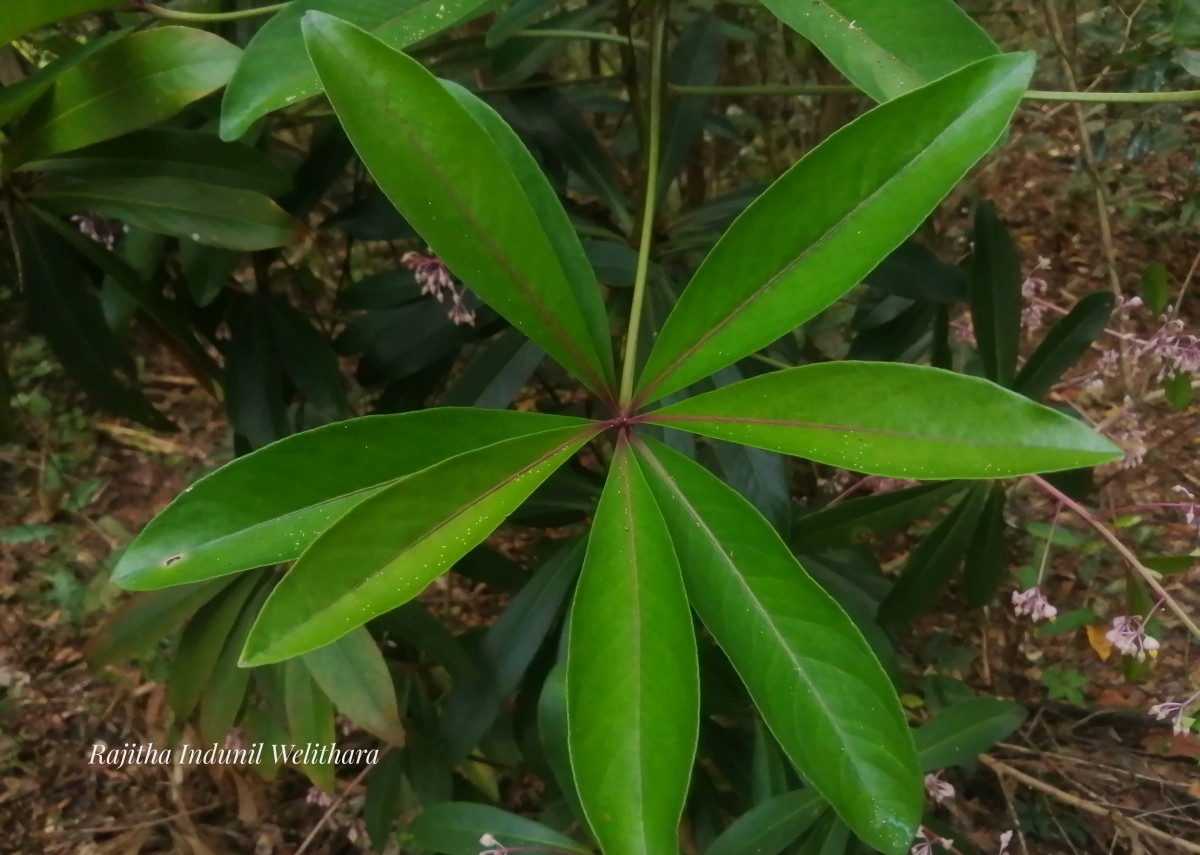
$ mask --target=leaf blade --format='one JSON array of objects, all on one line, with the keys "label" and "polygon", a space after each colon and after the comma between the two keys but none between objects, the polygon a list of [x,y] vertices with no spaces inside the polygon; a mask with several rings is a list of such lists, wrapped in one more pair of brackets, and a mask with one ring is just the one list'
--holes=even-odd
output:
[{"label": "leaf blade", "polygon": [[[987,152],[1003,132],[1024,91],[1034,66],[1030,55],[1015,54],[985,60],[868,112],[830,137],[789,170],[742,213],[701,264],[660,333],[637,385],[637,401],[646,402],[663,397],[766,345],[818,313],[859,281],[911,234],[973,164]],[[797,204],[819,187],[823,202],[796,213]]]}]

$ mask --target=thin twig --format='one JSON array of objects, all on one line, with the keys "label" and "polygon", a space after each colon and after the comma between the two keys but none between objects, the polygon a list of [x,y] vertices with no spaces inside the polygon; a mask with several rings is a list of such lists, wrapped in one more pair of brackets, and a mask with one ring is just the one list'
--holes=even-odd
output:
[{"label": "thin twig", "polygon": [[309,833],[293,855],[302,855],[307,850],[323,827],[329,822],[337,809],[344,801],[347,795],[356,788],[371,770],[376,767],[373,765],[366,765],[358,774],[334,799],[318,822]]}]

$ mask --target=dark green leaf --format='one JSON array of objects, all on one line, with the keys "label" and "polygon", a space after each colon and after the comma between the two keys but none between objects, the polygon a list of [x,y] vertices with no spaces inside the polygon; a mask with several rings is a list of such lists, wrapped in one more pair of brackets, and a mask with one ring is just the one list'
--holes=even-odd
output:
[{"label": "dark green leaf", "polygon": [[691,775],[699,723],[699,679],[693,624],[671,539],[647,481],[626,440],[619,443],[594,520],[570,618],[567,660],[567,704],[571,763],[582,806],[599,844],[607,855],[657,855],[678,850],[678,828]]},{"label": "dark green leaf", "polygon": [[402,49],[485,12],[499,3],[494,0],[294,0],[262,26],[251,40],[230,81],[223,100],[220,131],[223,139],[236,140],[244,136],[258,119],[270,112],[296,103],[320,93],[321,83],[305,50],[300,21],[311,10],[334,12],[341,18],[372,31],[391,47]]},{"label": "dark green leaf", "polygon": [[18,2],[6,3],[0,14],[0,46],[5,45],[29,31],[61,20],[88,13],[121,6],[124,0],[28,0],[18,0]]},{"label": "dark green leaf", "polygon": [[589,850],[562,834],[533,821],[485,804],[451,802],[432,806],[423,811],[408,829],[422,849],[447,855],[478,855],[482,848],[479,841],[483,833],[489,833],[508,849],[523,847],[582,855],[591,855]]},{"label": "dark green leaf", "polygon": [[404,755],[397,751],[389,751],[372,771],[367,780],[362,812],[364,824],[373,848],[378,851],[383,851],[390,839],[391,831],[400,812],[404,783]]},{"label": "dark green leaf", "polygon": [[[668,64],[667,77],[670,84],[693,86],[713,86],[716,82],[722,59],[721,20],[715,13],[709,12],[697,16],[679,35]],[[663,139],[659,178],[659,199],[664,198],[666,189],[681,170],[691,150],[702,134],[708,113],[708,99],[702,96],[687,95],[670,99],[663,119]]]},{"label": "dark green leaf", "polygon": [[[319,689],[304,662],[297,658],[284,664],[285,699],[290,736],[293,742],[301,746],[308,745],[322,746],[332,744],[336,738],[334,708],[328,697]],[[330,762],[322,763],[313,762],[303,766],[304,772],[315,785],[327,793],[334,793],[336,786],[336,772]]]},{"label": "dark green leaf", "polygon": [[222,743],[238,719],[247,692],[251,671],[238,666],[238,656],[250,628],[271,588],[271,579],[265,574],[259,580],[259,585],[244,606],[232,631],[225,640],[200,705],[199,725],[201,735],[206,741]]},{"label": "dark green leaf", "polygon": [[455,455],[507,439],[563,426],[588,424],[581,420],[507,411],[476,411],[446,408],[391,416],[372,416],[326,426],[287,439],[236,460],[189,487],[158,515],[126,550],[114,571],[114,581],[126,588],[141,589],[170,586],[293,559],[348,509],[397,481]]},{"label": "dark green leaf", "polygon": [[870,541],[873,536],[894,530],[916,519],[926,515],[941,503],[964,489],[966,485],[958,482],[928,484],[876,494],[846,501],[834,506],[801,516],[792,524],[790,541],[794,549],[803,551]]},{"label": "dark green leaf", "polygon": [[535,342],[526,339],[514,330],[508,330],[489,343],[468,363],[442,396],[441,401],[442,406],[468,406],[503,409],[510,405],[545,358],[545,354]]},{"label": "dark green leaf", "polygon": [[95,634],[86,651],[87,659],[97,668],[143,653],[169,634],[183,626],[188,619],[229,584],[231,579],[218,579],[181,585],[139,596],[120,607]]},{"label": "dark green leaf", "polygon": [[288,377],[311,404],[336,419],[347,418],[350,413],[338,360],[327,337],[314,328],[308,318],[289,304],[279,300],[269,299],[263,302],[266,325]]},{"label": "dark green leaf", "polygon": [[1163,575],[1175,575],[1188,572],[1200,562],[1200,555],[1165,555],[1161,556],[1146,556],[1141,558],[1142,563],[1147,567]]},{"label": "dark green leaf", "polygon": [[1115,295],[1108,291],[1091,293],[1078,300],[1067,315],[1058,320],[1048,331],[1038,346],[1025,362],[1013,382],[1013,389],[1035,400],[1041,399],[1068,369],[1075,365],[1104,330],[1115,304]]},{"label": "dark green leaf", "polygon": [[987,378],[1007,387],[1012,386],[1021,334],[1022,272],[1015,243],[990,202],[981,202],[976,209],[974,229],[974,248],[968,270],[968,289],[972,321],[979,355]]},{"label": "dark green leaf", "polygon": [[829,808],[828,804],[814,789],[805,789],[779,795],[755,807],[732,823],[705,851],[706,855],[776,855],[801,837]]},{"label": "dark green leaf", "polygon": [[1141,284],[1141,296],[1147,307],[1157,315],[1165,311],[1169,303],[1169,295],[1168,272],[1165,266],[1159,261],[1151,261],[1144,269]]},{"label": "dark green leaf", "polygon": [[399,745],[404,743],[404,734],[391,675],[379,649],[367,629],[360,628],[331,643],[306,654],[302,659],[313,678],[341,713],[364,729],[386,741]]},{"label": "dark green leaf", "polygon": [[591,831],[579,800],[578,792],[570,763],[568,732],[566,683],[566,666],[558,663],[547,676],[538,702],[537,723],[541,745],[555,781],[562,792],[574,816],[590,837]]},{"label": "dark green leaf", "polygon": [[114,41],[58,74],[49,93],[27,113],[19,127],[14,131],[5,158],[8,166],[94,144],[168,119],[193,102],[225,85],[234,71],[241,51],[218,36],[196,28],[171,26],[143,30]]},{"label": "dark green leaf", "polygon": [[958,702],[938,713],[915,732],[915,739],[923,771],[928,772],[974,761],[976,757],[1013,733],[1026,718],[1026,711],[1020,705],[999,699],[981,697]]},{"label": "dark green leaf", "polygon": [[1004,509],[1006,500],[1006,491],[1002,485],[996,484],[991,487],[986,503],[982,509],[977,528],[968,545],[963,568],[963,593],[970,607],[982,608],[991,602],[1002,582],[1007,565],[1007,547],[1005,537]]},{"label": "dark green leaf", "polygon": [[519,686],[530,664],[562,610],[564,600],[579,571],[585,542],[577,540],[562,546],[554,556],[546,561],[483,636],[477,651],[477,679],[457,683],[445,699],[440,724],[440,734],[452,759],[459,760],[474,748],[498,716],[502,705]]},{"label": "dark green leaf", "polygon": [[529,494],[598,430],[593,427],[568,426],[507,440],[455,456],[380,490],[349,510],[313,542],[275,589],[247,641],[243,664],[265,664],[307,652],[334,640],[373,617],[409,601],[495,529]]},{"label": "dark green leaf", "polygon": [[917,617],[934,603],[953,576],[976,532],[982,510],[989,497],[990,491],[987,484],[976,484],[925,537],[910,554],[891,592],[880,606],[880,622],[887,625],[907,622]]},{"label": "dark green leaf", "polygon": [[639,452],[683,566],[689,601],[737,670],[777,741],[802,774],[864,841],[890,855],[906,852],[920,817],[922,791],[911,737],[895,690],[862,635],[835,601],[807,574],[772,528],[744,499],[701,466],[657,443]]},{"label": "dark green leaf", "polygon": [[[849,829],[835,814],[829,813],[817,825],[795,855],[847,855],[847,848],[851,841],[851,834]],[[853,853],[861,851],[854,848]]]},{"label": "dark green leaf", "polygon": [[1187,372],[1177,372],[1163,382],[1164,397],[1168,405],[1176,411],[1182,411],[1189,407],[1192,397],[1192,375]]},{"label": "dark green leaf", "polygon": [[37,69],[21,80],[0,89],[0,126],[18,117],[32,106],[53,84],[57,76],[111,43],[128,35],[130,31],[126,29],[91,38],[81,45],[70,42],[71,47],[68,53]]},{"label": "dark green leaf", "polygon": [[762,0],[765,5],[784,22],[811,41],[852,82],[877,101],[887,100],[955,71],[965,65],[997,53],[999,49],[953,0],[910,0],[902,5],[872,0]]},{"label": "dark green leaf", "polygon": [[303,226],[267,197],[259,193],[171,177],[112,179],[77,179],[58,176],[42,184],[33,198],[39,205],[63,214],[92,213],[119,220],[155,232],[193,240],[203,244],[239,250],[252,251],[281,246],[293,240]]},{"label": "dark green leaf", "polygon": [[[606,316],[594,278],[578,281],[572,274],[581,269],[575,258],[591,273],[574,233],[549,228],[553,221],[563,222],[567,217],[531,158],[502,120],[495,118],[482,125],[486,107],[475,98],[464,107],[461,89],[454,95],[419,64],[356,27],[316,12],[304,18],[308,47],[334,107],[349,136],[378,183],[404,216],[448,265],[472,290],[598,393],[610,398],[614,374]],[[400,90],[406,94],[399,102],[392,95]],[[379,103],[389,103],[388,111],[379,112]]]},{"label": "dark green leaf", "polygon": [[[837,300],[910,235],[974,163],[986,154],[1005,129],[1034,69],[1032,55],[1015,54],[985,60],[868,112],[829,138],[795,165],[745,210],[701,265],[660,334],[639,381],[637,400],[653,401],[775,341]],[[820,188],[821,205],[808,204],[815,186]]]},{"label": "dark green leaf", "polygon": [[882,363],[830,362],[777,371],[690,398],[647,415],[650,422],[810,459],[819,462],[888,477],[933,479],[996,478],[1099,464],[1121,456],[1114,445],[1078,421],[981,379],[921,366]]},{"label": "dark green leaf", "polygon": [[269,330],[263,301],[268,298],[264,295],[256,295],[249,303],[238,306],[232,311],[229,323],[230,341],[226,348],[224,386],[226,407],[234,430],[238,437],[251,448],[260,449],[294,432],[284,396],[283,367]]}]

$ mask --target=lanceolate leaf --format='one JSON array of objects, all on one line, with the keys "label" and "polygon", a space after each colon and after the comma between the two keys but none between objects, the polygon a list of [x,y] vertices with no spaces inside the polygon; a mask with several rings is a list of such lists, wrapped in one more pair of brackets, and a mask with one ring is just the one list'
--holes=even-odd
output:
[{"label": "lanceolate leaf", "polygon": [[639,381],[637,399],[651,402],[767,345],[824,309],[858,282],[911,234],[964,174],[1000,137],[1021,97],[1034,67],[1032,55],[1015,54],[984,60],[871,111],[830,137],[793,167],[743,212],[701,265],[660,334]]},{"label": "lanceolate leaf", "polygon": [[595,391],[609,398],[614,375],[609,338],[598,291],[591,283],[575,284],[560,252],[563,245],[547,235],[541,189],[522,185],[529,177],[523,163],[510,161],[495,122],[487,127],[420,64],[352,25],[312,12],[305,19],[306,43],[336,112],[368,169],[397,208],[463,282]]},{"label": "lanceolate leaf", "polygon": [[[30,108],[52,85],[57,76],[111,43],[128,35],[130,30],[119,30],[93,38],[83,45],[76,45],[67,53],[32,72],[27,77],[0,89],[0,125],[4,125]],[[4,40],[0,38],[0,46]]]},{"label": "lanceolate leaf", "polygon": [[1075,364],[1103,332],[1115,304],[1115,295],[1110,291],[1099,291],[1085,295],[1072,308],[1068,314],[1057,321],[1049,330],[1039,345],[1022,366],[1013,382],[1015,390],[1035,400],[1041,399],[1069,368]]},{"label": "lanceolate leaf", "polygon": [[949,482],[922,485],[858,498],[802,516],[792,525],[790,543],[795,550],[802,551],[866,542],[876,535],[896,529],[929,512],[939,504],[965,488],[962,482]]},{"label": "lanceolate leaf", "polygon": [[39,205],[63,214],[90,213],[117,219],[153,232],[192,240],[202,244],[238,250],[253,251],[284,245],[294,238],[303,226],[266,196],[251,191],[171,177],[81,179],[57,176],[44,182],[33,197]]},{"label": "lanceolate leaf", "polygon": [[393,48],[402,49],[485,12],[499,3],[494,0],[294,0],[261,27],[247,46],[243,57],[231,79],[222,104],[221,135],[226,141],[243,137],[256,120],[274,110],[285,107],[320,93],[321,83],[304,48],[301,20],[308,11],[330,12],[345,20],[371,31]]},{"label": "lanceolate leaf", "polygon": [[1002,484],[994,484],[990,489],[987,501],[982,510],[975,533],[968,547],[964,561],[962,589],[969,606],[979,608],[987,605],[995,595],[1002,581],[1007,564],[1004,510],[1007,492]]},{"label": "lanceolate leaf", "polygon": [[862,840],[890,855],[906,852],[920,817],[923,796],[912,739],[895,691],[871,649],[845,612],[802,568],[770,525],[739,495],[698,464],[656,443],[643,447],[640,456],[682,562],[690,602],[738,672],[786,755]]},{"label": "lanceolate leaf", "polygon": [[403,744],[404,732],[400,722],[395,690],[389,670],[380,650],[369,632],[361,627],[330,644],[306,654],[303,660],[313,678],[339,710],[362,728],[391,743]]},{"label": "lanceolate leaf", "polygon": [[426,808],[408,829],[410,833],[424,850],[452,855],[478,855],[482,848],[478,839],[484,831],[491,834],[505,846],[510,848],[527,847],[531,850],[591,855],[590,850],[560,833],[533,821],[485,804],[461,802],[450,802]]},{"label": "lanceolate leaf", "polygon": [[[290,735],[293,743],[323,745],[333,743],[336,737],[334,708],[328,697],[318,688],[304,663],[297,658],[284,664],[284,694]],[[335,771],[330,763],[320,764],[315,762],[305,765],[304,770],[312,782],[326,792],[333,792],[336,786]]]},{"label": "lanceolate leaf", "polygon": [[146,590],[210,578],[296,558],[315,539],[350,508],[405,477],[461,453],[505,440],[559,427],[585,427],[586,421],[536,414],[444,408],[397,415],[372,416],[326,426],[288,438],[236,460],[187,488],[155,518],[123,553],[112,579],[125,588]]},{"label": "lanceolate leaf", "polygon": [[301,654],[333,641],[363,623],[410,600],[495,529],[541,483],[598,430],[593,427],[569,426],[510,439],[453,457],[386,488],[352,508],[310,546],[274,590],[247,641],[243,656],[243,665],[265,664]]},{"label": "lanceolate leaf", "polygon": [[113,8],[122,4],[121,0],[38,0],[34,2],[20,2],[6,2],[0,12],[0,46],[6,45],[13,40],[31,30],[64,19],[92,12]]},{"label": "lanceolate leaf", "polygon": [[1118,458],[1119,450],[1084,424],[981,379],[923,366],[845,361],[810,365],[763,375],[673,404],[647,416],[654,423],[793,455],[870,474],[923,479],[996,478],[1090,466]]},{"label": "lanceolate leaf", "polygon": [[940,712],[916,731],[915,738],[923,771],[931,771],[973,761],[977,755],[988,750],[1014,732],[1026,718],[1026,711],[1020,705],[1000,699],[979,697],[959,702]]},{"label": "lanceolate leaf", "polygon": [[813,788],[781,794],[758,805],[736,820],[705,850],[704,855],[745,855],[752,852],[761,855],[775,855],[788,847],[810,828],[829,808],[828,803]]},{"label": "lanceolate leaf", "polygon": [[990,202],[982,202],[976,212],[974,227],[974,248],[968,273],[968,286],[972,323],[980,357],[987,378],[1007,387],[1011,386],[1016,367],[1021,334],[1022,279],[1020,261],[1014,241]]},{"label": "lanceolate leaf", "polygon": [[176,586],[168,589],[139,596],[120,607],[95,634],[86,651],[87,656],[92,665],[99,668],[119,660],[144,653],[186,622],[188,618],[225,588],[231,580],[219,579]]},{"label": "lanceolate leaf", "polygon": [[699,679],[693,624],[675,551],[654,497],[628,443],[621,439],[598,507],[570,619],[567,661],[567,705],[571,763],[583,809],[605,855],[654,855],[678,851],[678,827],[692,771],[699,724]]},{"label": "lanceolate leaf", "polygon": [[785,23],[813,42],[838,70],[874,99],[881,102],[941,77],[979,59],[996,54],[998,49],[985,32],[966,15],[953,0],[907,0],[903,3],[891,3],[874,0],[763,0],[764,5]]},{"label": "lanceolate leaf", "polygon": [[30,110],[13,134],[11,146],[6,150],[6,162],[13,164],[87,146],[168,119],[190,104],[226,84],[241,53],[236,47],[213,34],[192,27],[161,27],[136,33],[113,42],[57,76],[50,93]]}]

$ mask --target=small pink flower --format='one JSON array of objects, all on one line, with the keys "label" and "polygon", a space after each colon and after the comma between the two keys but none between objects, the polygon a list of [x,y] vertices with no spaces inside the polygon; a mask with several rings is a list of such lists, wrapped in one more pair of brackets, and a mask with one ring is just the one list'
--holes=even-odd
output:
[{"label": "small pink flower", "polygon": [[1156,658],[1160,645],[1158,640],[1146,633],[1145,618],[1138,616],[1119,616],[1113,619],[1111,628],[1104,637],[1124,655],[1133,657],[1143,662],[1147,657]]},{"label": "small pink flower", "polygon": [[1014,611],[1017,616],[1029,616],[1034,622],[1054,620],[1058,614],[1056,607],[1049,602],[1038,585],[1021,592],[1014,592],[1012,596]]},{"label": "small pink flower", "polygon": [[940,837],[922,825],[917,831],[914,844],[910,850],[909,855],[934,855],[934,846],[936,845],[947,851],[953,849],[954,843],[952,839]]},{"label": "small pink flower", "polygon": [[438,257],[414,252],[407,252],[401,258],[401,265],[413,271],[415,281],[421,285],[421,294],[434,297],[439,303],[445,303],[448,296],[450,303],[447,312],[449,319],[456,325],[473,325],[476,318],[475,313],[465,304],[466,289],[455,282],[448,269]]},{"label": "small pink flower", "polygon": [[333,802],[332,796],[315,787],[310,787],[306,794],[305,802],[323,808],[328,808]]},{"label": "small pink flower", "polygon": [[1014,834],[1013,830],[1007,830],[1000,834],[998,855],[1006,855],[1008,848],[1011,843]]},{"label": "small pink flower", "polygon": [[491,833],[485,833],[480,837],[479,842],[480,845],[488,848],[480,852],[480,855],[506,855],[508,849],[501,844]]},{"label": "small pink flower", "polygon": [[1169,701],[1156,704],[1149,709],[1149,714],[1158,720],[1171,723],[1173,734],[1182,735],[1189,732],[1195,719],[1186,715],[1188,708],[1200,698],[1200,691],[1180,703]]},{"label": "small pink flower", "polygon": [[934,803],[939,805],[955,796],[955,787],[941,778],[942,771],[937,772],[924,775],[924,784],[926,792],[929,797]]}]

